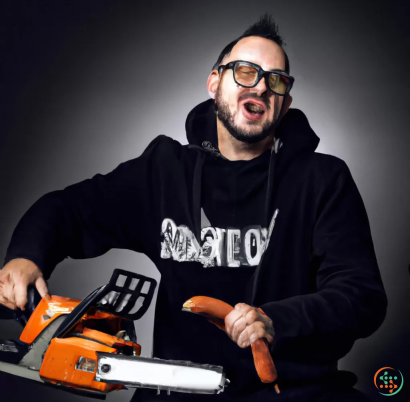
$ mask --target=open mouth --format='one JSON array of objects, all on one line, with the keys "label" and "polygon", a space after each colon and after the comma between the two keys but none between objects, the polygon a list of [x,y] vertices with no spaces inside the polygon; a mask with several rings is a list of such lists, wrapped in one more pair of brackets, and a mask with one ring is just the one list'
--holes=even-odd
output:
[{"label": "open mouth", "polygon": [[248,102],[244,104],[244,108],[250,113],[256,115],[260,115],[264,114],[265,111],[263,107],[254,103],[250,102]]}]

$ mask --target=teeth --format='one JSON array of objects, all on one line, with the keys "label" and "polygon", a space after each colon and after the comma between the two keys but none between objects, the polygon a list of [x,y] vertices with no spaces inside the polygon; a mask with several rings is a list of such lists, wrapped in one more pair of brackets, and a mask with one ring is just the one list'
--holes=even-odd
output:
[{"label": "teeth", "polygon": [[263,113],[264,111],[262,107],[253,103],[246,103],[245,106],[249,112],[250,111],[256,113]]}]

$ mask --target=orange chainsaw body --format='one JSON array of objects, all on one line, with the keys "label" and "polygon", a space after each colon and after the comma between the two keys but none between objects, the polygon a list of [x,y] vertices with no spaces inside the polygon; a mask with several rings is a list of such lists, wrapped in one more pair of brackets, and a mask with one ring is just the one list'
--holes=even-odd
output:
[{"label": "orange chainsaw body", "polygon": [[[133,350],[133,355],[140,356],[141,350],[141,345],[88,327],[91,321],[95,325],[95,320],[106,320],[113,333],[121,329],[121,317],[92,309],[77,322],[72,331],[80,335],[63,338],[53,338],[45,353],[43,362],[39,373],[42,380],[52,384],[69,386],[73,388],[95,390],[106,393],[123,388],[122,384],[108,384],[94,380],[95,376],[95,363],[97,359],[97,352],[116,353],[119,348],[128,347]],[[42,299],[31,316],[20,337],[21,341],[30,344],[40,335],[42,331],[58,317],[62,315],[71,313],[81,300],[57,296],[49,296]],[[80,358],[87,359],[88,371],[78,370],[78,364]]]},{"label": "orange chainsaw body", "polygon": [[58,317],[62,315],[71,313],[74,309],[82,300],[68,298],[59,296],[43,297],[33,312],[24,329],[20,336],[20,340],[30,345],[46,327]]},{"label": "orange chainsaw body", "polygon": [[73,337],[61,339],[57,338],[53,339],[44,357],[44,361],[40,370],[40,376],[43,381],[75,388],[96,390],[105,393],[123,388],[123,385],[108,384],[94,380],[95,374],[95,363],[91,363],[90,371],[81,371],[76,368],[80,358],[88,359],[88,362],[97,362],[97,357],[96,352],[116,353],[117,349],[103,345],[91,340],[82,339]]},{"label": "orange chainsaw body", "polygon": [[[111,383],[102,381],[96,376],[98,369],[99,353],[128,357],[137,357],[141,355],[141,347],[138,343],[133,322],[142,316],[150,305],[156,284],[155,280],[138,274],[116,269],[109,284],[98,288],[83,300],[64,297],[47,295],[37,302],[28,319],[18,341],[0,341],[0,350],[5,358],[16,356],[17,361],[1,360],[3,370],[8,370],[8,363],[15,364],[24,375],[26,369],[38,373],[38,380],[61,388],[80,391],[82,395],[99,397],[115,390],[123,389],[125,385],[121,383]],[[148,281],[151,285],[148,293],[142,291],[142,285]],[[118,282],[123,275],[127,279],[122,285]],[[138,303],[141,296],[145,302]]]}]

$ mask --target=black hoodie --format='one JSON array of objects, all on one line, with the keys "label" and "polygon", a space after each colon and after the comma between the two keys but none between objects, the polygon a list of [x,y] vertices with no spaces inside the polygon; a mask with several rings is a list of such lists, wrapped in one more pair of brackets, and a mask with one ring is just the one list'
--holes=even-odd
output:
[{"label": "black hoodie", "polygon": [[[367,337],[377,330],[385,318],[387,301],[375,255],[368,219],[361,197],[346,164],[340,158],[315,152],[319,141],[301,110],[290,109],[277,128],[272,149],[249,161],[228,161],[218,150],[214,101],[208,100],[195,107],[187,117],[186,127],[189,146],[162,135],[153,140],[141,156],[122,164],[109,174],[100,175],[42,197],[25,214],[14,231],[5,262],[21,256],[37,263],[47,279],[56,265],[65,258],[93,258],[113,248],[123,248],[145,253],[155,264],[161,273],[155,316],[153,356],[160,358],[223,365],[231,384],[221,395],[209,396],[173,394],[164,400],[230,400],[239,394],[258,395],[258,400],[278,398],[271,386],[260,382],[255,371],[250,348],[241,349],[221,331],[200,317],[181,311],[182,303],[194,295],[205,295],[221,299],[233,305],[242,302],[262,308],[273,321],[275,335],[271,351],[277,370],[282,399],[286,397],[286,388],[321,382],[355,382],[354,375],[343,377],[337,369],[337,361],[348,353],[356,339]],[[137,391],[138,400],[160,400],[152,389]],[[288,400],[307,400],[299,395]]]}]

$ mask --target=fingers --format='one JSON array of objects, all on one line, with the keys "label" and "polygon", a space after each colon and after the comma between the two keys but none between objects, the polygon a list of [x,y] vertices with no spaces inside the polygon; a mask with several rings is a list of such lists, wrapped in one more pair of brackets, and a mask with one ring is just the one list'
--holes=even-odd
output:
[{"label": "fingers", "polygon": [[14,290],[14,294],[16,307],[21,308],[19,309],[24,310],[27,303],[27,286],[28,285],[23,282],[19,281],[15,283]]},{"label": "fingers", "polygon": [[252,324],[246,327],[246,329],[242,332],[238,338],[237,344],[242,348],[248,347],[252,344],[257,340],[262,338],[266,338],[269,342],[273,342],[273,336],[266,331],[265,325],[262,321],[257,321]]},{"label": "fingers", "polygon": [[2,277],[1,297],[2,296],[4,301],[8,303],[8,307],[14,309],[16,309],[14,293],[14,283],[10,275],[6,275]]},{"label": "fingers", "polygon": [[252,344],[257,340],[265,337],[268,343],[273,343],[274,336],[273,336],[272,332],[269,331],[266,324],[263,322],[255,322],[252,327],[251,331],[249,338],[249,344]]},{"label": "fingers", "polygon": [[16,309],[16,307],[14,303],[10,302],[6,296],[6,294],[10,294],[10,292],[9,288],[11,287],[9,275],[4,273],[4,271],[0,271],[0,304],[1,304],[11,309]]},{"label": "fingers", "polygon": [[231,339],[237,342],[239,337],[248,325],[252,324],[255,320],[259,318],[259,314],[253,307],[248,305],[244,303],[240,303],[235,306],[234,310],[225,317],[225,325],[227,332]]},{"label": "fingers", "polygon": [[237,342],[239,335],[243,332],[247,325],[247,321],[244,315],[253,308],[245,304],[241,304],[241,307],[237,304],[233,310],[225,317],[225,325],[226,331],[228,335],[233,341]]},{"label": "fingers", "polygon": [[42,276],[40,276],[35,282],[35,286],[41,297],[43,298],[48,292],[47,284]]},{"label": "fingers", "polygon": [[24,310],[27,302],[27,287],[31,284],[35,284],[37,289],[42,296],[47,293],[47,287],[40,270],[32,261],[20,258],[9,261],[0,272],[0,303],[10,308],[14,309],[19,308]]},{"label": "fingers", "polygon": [[15,310],[16,308],[16,306],[8,301],[8,300],[3,297],[5,296],[0,295],[0,304],[1,304],[9,308],[10,309]]},{"label": "fingers", "polygon": [[226,316],[225,321],[225,326],[228,336],[242,348],[248,347],[258,339],[262,338],[266,338],[269,343],[272,343],[274,334],[272,322],[266,315],[262,315],[257,309],[244,303],[240,303],[235,306],[235,309]]}]

